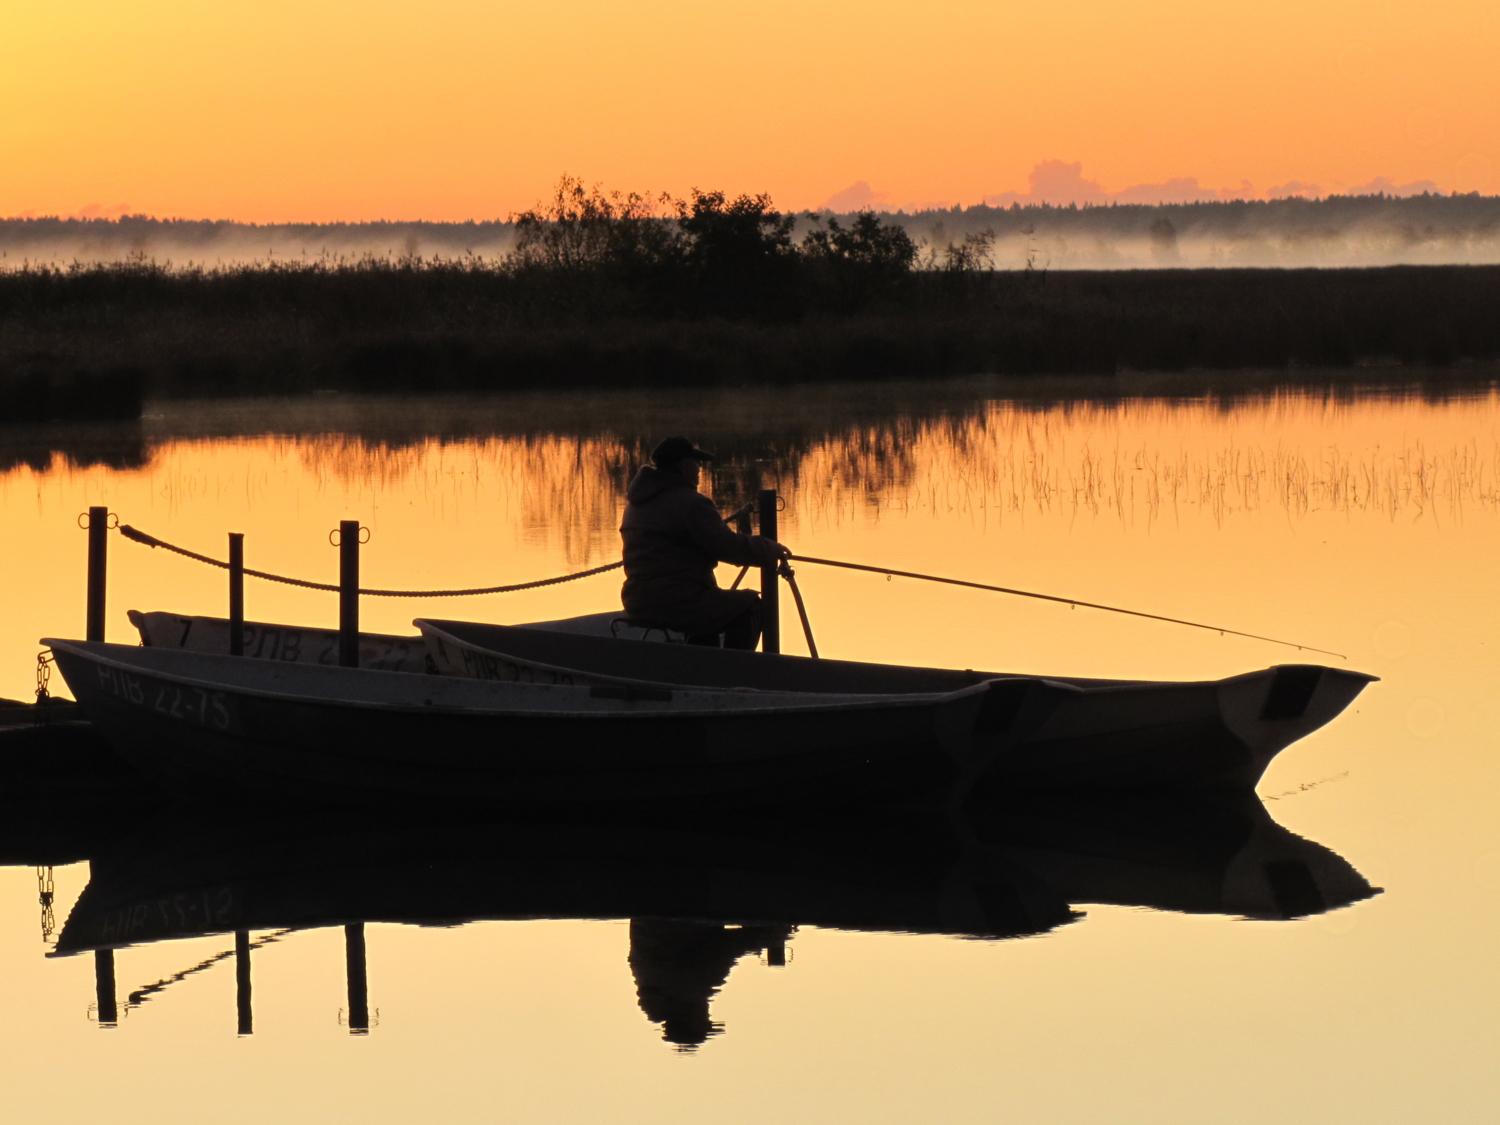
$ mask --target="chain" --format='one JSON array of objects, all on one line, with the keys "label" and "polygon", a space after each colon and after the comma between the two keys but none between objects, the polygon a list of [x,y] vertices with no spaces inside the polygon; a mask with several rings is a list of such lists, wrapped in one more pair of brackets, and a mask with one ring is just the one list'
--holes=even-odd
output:
[{"label": "chain", "polygon": [[37,657],[36,682],[36,701],[39,707],[45,705],[51,697],[48,688],[50,681],[52,657],[51,650],[42,650]]},{"label": "chain", "polygon": [[38,866],[36,870],[38,885],[39,903],[41,910],[41,926],[43,943],[49,943],[55,930],[53,866]]},{"label": "chain", "polygon": [[39,726],[46,725],[51,716],[49,687],[53,655],[50,649],[39,652],[37,658],[36,683],[36,705],[34,709],[34,725]]}]

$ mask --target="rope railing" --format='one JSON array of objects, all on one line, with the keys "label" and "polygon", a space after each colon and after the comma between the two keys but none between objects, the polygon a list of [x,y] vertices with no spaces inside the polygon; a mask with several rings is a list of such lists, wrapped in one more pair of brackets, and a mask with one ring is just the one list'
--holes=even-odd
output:
[{"label": "rope railing", "polygon": [[[1293,642],[1214,625],[1059,596],[877,566],[804,556],[790,555],[797,562],[921,580],[1099,610],[1242,637],[1345,659],[1345,654]],[[526,582],[487,587],[441,590],[397,590],[360,588],[357,592],[363,596],[410,598],[456,597],[506,593],[558,585],[623,568],[623,560],[570,574]],[[117,528],[126,539],[154,548],[159,548],[202,563],[229,571],[230,563],[169,543],[124,523]],[[247,568],[242,573],[279,584],[327,592],[342,592],[338,584],[319,583]],[[817,655],[801,593],[783,562],[779,572],[789,581],[810,651]],[[725,519],[731,523],[748,509],[748,504]],[[746,567],[734,583],[736,588],[747,571]]]},{"label": "rope railing", "polygon": [[[619,569],[624,563],[620,561],[576,573],[528,582],[488,587],[445,590],[414,590],[358,589],[361,596],[420,598],[453,597],[505,593],[556,585]],[[153,548],[161,548],[184,557],[225,570],[229,570],[229,563],[161,540],[129,525],[121,524],[118,529],[125,538]],[[244,574],[284,585],[327,592],[340,592],[340,585],[314,582],[252,569],[244,568]]]}]

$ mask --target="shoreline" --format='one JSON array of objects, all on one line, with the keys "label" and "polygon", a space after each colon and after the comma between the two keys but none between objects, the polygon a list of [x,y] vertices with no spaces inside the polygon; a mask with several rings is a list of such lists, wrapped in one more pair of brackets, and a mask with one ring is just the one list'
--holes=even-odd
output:
[{"label": "shoreline", "polygon": [[816,294],[795,294],[773,315],[688,315],[680,309],[622,308],[621,300],[646,300],[618,279],[602,296],[596,279],[434,266],[177,277],[108,269],[49,278],[0,278],[0,417],[10,422],[133,420],[149,401],[346,394],[512,393],[660,389],[698,392],[744,386],[921,382],[979,375],[1020,381],[1063,378],[1128,381],[1186,376],[1231,386],[1244,381],[1234,372],[1272,372],[1284,384],[1319,384],[1333,372],[1423,370],[1422,381],[1465,379],[1500,360],[1500,267],[1467,266],[1308,270],[1177,270],[1066,272],[916,271],[899,288],[843,313]]},{"label": "shoreline", "polygon": [[[272,438],[298,441],[337,436],[393,449],[425,443],[564,434],[577,438],[617,438],[662,428],[717,434],[747,448],[768,438],[807,445],[849,424],[886,427],[894,418],[959,422],[998,402],[1040,411],[1055,407],[1108,407],[1151,402],[1174,404],[1205,402],[1224,408],[1282,398],[1354,402],[1415,397],[1442,403],[1496,394],[1500,386],[1500,362],[1483,364],[1460,363],[1441,368],[1394,366],[1123,373],[1107,376],[958,376],[912,380],[705,387],[685,394],[681,388],[642,387],[599,389],[587,395],[534,389],[484,392],[346,392],[264,396],[146,399],[141,416],[131,420],[0,423],[0,474],[24,466],[41,471],[58,455],[75,467],[134,468],[147,463],[154,449],[177,442]],[[798,400],[798,416],[787,419],[787,398]]]}]

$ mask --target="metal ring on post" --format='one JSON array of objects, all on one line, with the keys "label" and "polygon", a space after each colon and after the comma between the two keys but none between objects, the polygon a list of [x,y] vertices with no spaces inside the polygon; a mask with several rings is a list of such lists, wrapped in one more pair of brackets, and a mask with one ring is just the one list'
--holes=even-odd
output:
[{"label": "metal ring on post", "polygon": [[[335,528],[329,531],[328,539],[331,546],[338,547],[342,545],[341,532],[341,528]],[[360,545],[368,544],[371,538],[371,530],[367,527],[361,525],[359,529],[360,534],[358,540]]]}]

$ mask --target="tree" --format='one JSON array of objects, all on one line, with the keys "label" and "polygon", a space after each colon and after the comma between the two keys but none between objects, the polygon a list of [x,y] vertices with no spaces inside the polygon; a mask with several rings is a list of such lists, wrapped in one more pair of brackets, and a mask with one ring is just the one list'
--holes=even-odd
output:
[{"label": "tree", "polygon": [[895,293],[904,285],[918,256],[917,246],[901,226],[884,223],[872,210],[858,213],[849,229],[844,228],[836,217],[828,216],[824,230],[822,217],[814,213],[808,216],[817,227],[804,238],[801,249],[812,268],[836,289],[838,304],[849,310],[861,308],[874,298]]},{"label": "tree", "polygon": [[702,192],[694,188],[690,201],[676,201],[677,225],[685,239],[685,259],[693,276],[700,301],[709,310],[733,315],[754,314],[786,314],[792,306],[792,291],[797,262],[790,236],[797,220],[774,209],[769,195],[742,195],[730,202],[723,192]]}]

